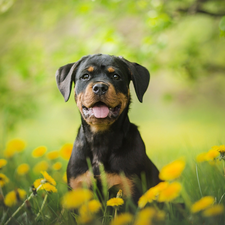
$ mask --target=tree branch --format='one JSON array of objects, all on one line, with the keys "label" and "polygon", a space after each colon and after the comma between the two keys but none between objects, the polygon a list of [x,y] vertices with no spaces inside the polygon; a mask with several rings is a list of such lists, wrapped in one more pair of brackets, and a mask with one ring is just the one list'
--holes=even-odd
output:
[{"label": "tree branch", "polygon": [[211,13],[213,12],[206,11],[202,9],[198,8],[197,8],[194,10],[190,10],[190,8],[186,8],[186,9],[179,8],[178,10],[179,12],[190,13],[191,11],[191,14],[195,14],[200,13],[215,17],[218,17],[225,16],[225,12]]}]

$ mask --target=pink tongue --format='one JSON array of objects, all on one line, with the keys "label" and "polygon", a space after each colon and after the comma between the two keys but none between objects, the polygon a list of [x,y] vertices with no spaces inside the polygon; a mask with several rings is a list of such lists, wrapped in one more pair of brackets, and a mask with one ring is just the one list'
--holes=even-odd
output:
[{"label": "pink tongue", "polygon": [[107,106],[103,105],[99,106],[94,106],[93,109],[94,116],[97,118],[106,118],[108,116],[109,112],[109,110]]}]

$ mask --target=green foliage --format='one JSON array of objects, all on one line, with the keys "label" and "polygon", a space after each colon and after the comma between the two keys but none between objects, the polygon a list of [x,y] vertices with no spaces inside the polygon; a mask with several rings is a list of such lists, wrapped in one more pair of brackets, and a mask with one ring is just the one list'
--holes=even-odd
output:
[{"label": "green foliage", "polygon": [[[39,110],[41,97],[56,95],[57,91],[54,81],[54,74],[59,66],[78,60],[81,56],[100,52],[108,54],[122,55],[132,61],[136,61],[148,67],[152,74],[157,74],[164,70],[187,78],[197,83],[203,77],[210,77],[214,74],[218,75],[224,73],[224,52],[222,46],[224,46],[224,40],[220,39],[218,29],[215,25],[220,17],[223,1],[163,1],[159,0],[149,1],[145,0],[131,1],[120,1],[116,0],[102,1],[79,0],[75,1],[69,0],[65,2],[40,1],[36,2],[26,1],[22,2],[7,0],[2,0],[0,4],[1,13],[0,18],[1,24],[0,47],[1,51],[0,86],[1,123],[5,124],[6,130],[11,130],[19,120],[35,115]],[[221,36],[224,31],[224,16],[220,21]],[[217,57],[212,57],[215,49]]]}]

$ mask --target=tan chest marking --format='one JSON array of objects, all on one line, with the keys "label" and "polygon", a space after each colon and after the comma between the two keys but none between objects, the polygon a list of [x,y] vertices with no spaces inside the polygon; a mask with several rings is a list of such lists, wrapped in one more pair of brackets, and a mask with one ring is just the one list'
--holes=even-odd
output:
[{"label": "tan chest marking", "polygon": [[82,188],[90,188],[95,179],[94,178],[93,174],[89,171],[88,171],[83,174],[78,176],[79,177],[74,178],[70,178],[69,182],[69,186],[73,189]]},{"label": "tan chest marking", "polygon": [[[113,188],[111,187],[116,186],[117,188],[122,190],[124,196],[128,197],[132,196],[133,192],[133,188],[134,184],[132,180],[124,176],[118,174],[112,173],[106,173],[105,176],[106,182],[107,180],[107,185],[108,189]],[[75,178],[71,178],[69,181],[69,185],[72,189],[83,188],[90,188],[95,181],[95,179],[93,175],[90,171],[88,171],[83,174]],[[97,179],[101,179],[100,175]]]}]

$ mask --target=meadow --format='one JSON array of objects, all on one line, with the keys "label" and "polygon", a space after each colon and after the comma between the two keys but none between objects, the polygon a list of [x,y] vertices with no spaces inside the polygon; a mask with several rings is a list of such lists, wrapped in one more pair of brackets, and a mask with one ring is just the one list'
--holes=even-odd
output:
[{"label": "meadow", "polygon": [[[0,155],[1,197],[1,224],[116,224],[225,224],[224,207],[225,207],[224,156],[225,149],[224,145],[223,128],[220,123],[223,117],[222,112],[208,109],[207,114],[204,107],[178,110],[166,104],[152,107],[148,104],[139,104],[134,98],[130,112],[131,121],[135,121],[139,126],[140,131],[145,142],[148,155],[160,170],[165,181],[160,186],[147,190],[143,187],[143,195],[131,213],[127,210],[131,202],[119,192],[117,198],[109,200],[106,189],[103,202],[98,200],[97,190],[91,191],[79,190],[68,196],[65,171],[72,147],[72,143],[79,125],[79,114],[72,99],[68,105],[58,104],[52,106],[52,111],[40,113],[36,121],[24,123],[17,128],[11,135]],[[32,135],[31,129],[36,131],[37,136]],[[54,129],[56,121],[60,129]],[[67,111],[67,121],[63,115]],[[158,206],[163,201],[163,207]],[[56,110],[55,115],[51,112]],[[68,122],[74,120],[73,124]],[[184,206],[180,207],[181,202]],[[73,209],[77,210],[75,214]],[[18,213],[14,214],[19,209]]]}]

